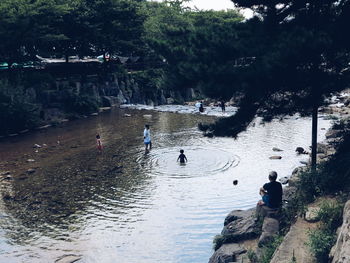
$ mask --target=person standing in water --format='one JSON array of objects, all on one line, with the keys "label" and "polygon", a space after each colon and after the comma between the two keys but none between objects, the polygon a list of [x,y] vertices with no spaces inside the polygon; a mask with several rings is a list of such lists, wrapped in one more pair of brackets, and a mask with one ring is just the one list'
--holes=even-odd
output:
[{"label": "person standing in water", "polygon": [[181,149],[180,152],[180,154],[177,160],[178,162],[180,159],[180,164],[185,164],[183,163],[187,162],[187,159],[185,155],[184,154],[184,150]]},{"label": "person standing in water", "polygon": [[144,133],[143,132],[144,138],[143,136],[144,140],[145,148],[145,152],[148,152],[152,147],[151,137],[150,132],[150,127],[147,123],[145,126]]},{"label": "person standing in water", "polygon": [[102,144],[101,138],[99,134],[97,132],[96,136],[97,150],[98,148],[99,152],[102,152],[103,147]]},{"label": "person standing in water", "polygon": [[222,100],[220,103],[221,108],[223,113],[225,113],[225,102]]}]

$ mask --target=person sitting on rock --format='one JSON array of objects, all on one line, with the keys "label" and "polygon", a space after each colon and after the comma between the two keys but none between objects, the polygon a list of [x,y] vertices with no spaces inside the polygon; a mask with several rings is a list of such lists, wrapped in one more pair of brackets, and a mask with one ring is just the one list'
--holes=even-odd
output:
[{"label": "person sitting on rock", "polygon": [[277,179],[277,172],[273,171],[272,170],[269,174],[269,183],[264,184],[262,188],[260,188],[260,193],[262,196],[262,200],[259,201],[257,205],[257,215],[260,216],[266,216],[268,212],[268,210],[274,210],[279,209],[282,203],[282,193],[283,195],[282,187],[281,183],[276,181]]}]

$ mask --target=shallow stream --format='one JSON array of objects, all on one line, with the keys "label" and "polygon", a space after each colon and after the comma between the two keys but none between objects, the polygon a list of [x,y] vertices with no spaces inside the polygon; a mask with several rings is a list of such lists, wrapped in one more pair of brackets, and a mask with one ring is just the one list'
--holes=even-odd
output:
[{"label": "shallow stream", "polygon": [[[280,177],[290,175],[294,168],[301,166],[300,162],[308,159],[307,155],[297,156],[294,151],[298,145],[308,150],[311,140],[311,119],[292,117],[282,120],[261,125],[257,122],[235,140],[231,138],[206,138],[196,129],[199,121],[212,121],[214,117],[195,114],[185,114],[127,109],[117,109],[97,116],[68,123],[62,126],[2,140],[0,144],[0,171],[9,170],[14,174],[13,179],[1,180],[0,190],[2,197],[0,201],[0,262],[51,262],[68,255],[76,255],[82,259],[78,262],[129,263],[153,263],[157,262],[184,263],[206,263],[212,253],[212,238],[221,231],[225,217],[232,209],[247,209],[253,207],[258,199],[258,189],[266,182],[269,170],[276,170]],[[153,148],[149,154],[145,154],[142,139],[143,126],[146,122],[151,124]],[[321,118],[319,122],[319,141],[323,140],[330,122]],[[98,153],[95,143],[95,132],[100,133],[105,147],[102,154]],[[184,166],[176,162],[180,149],[184,149],[189,162]],[[24,174],[27,168],[35,168],[35,173],[28,175]],[[269,160],[272,155],[282,155],[282,160]],[[281,148],[282,152],[271,151],[273,147]],[[39,144],[43,148],[33,148],[33,144]],[[237,187],[232,184],[232,180],[238,180]],[[126,112],[132,117],[124,117]],[[26,162],[33,158],[35,162]]]}]

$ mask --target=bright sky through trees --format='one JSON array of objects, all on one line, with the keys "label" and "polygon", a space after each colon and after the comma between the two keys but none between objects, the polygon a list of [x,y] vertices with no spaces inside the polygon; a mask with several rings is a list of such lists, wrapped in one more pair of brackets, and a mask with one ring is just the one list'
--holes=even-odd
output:
[{"label": "bright sky through trees", "polygon": [[[234,5],[232,1],[230,0],[193,0],[187,4],[189,7],[193,8],[197,7],[195,8],[206,10],[211,10],[209,9],[216,10],[220,10],[233,9],[234,7]],[[252,16],[252,11],[247,9],[243,11],[242,10],[243,15],[247,18],[253,17]],[[154,0],[157,1],[163,1],[161,0]]]}]

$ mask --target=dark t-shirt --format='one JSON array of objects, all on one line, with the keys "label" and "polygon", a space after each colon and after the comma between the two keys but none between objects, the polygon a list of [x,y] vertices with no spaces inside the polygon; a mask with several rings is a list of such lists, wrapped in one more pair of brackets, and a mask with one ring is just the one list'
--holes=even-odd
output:
[{"label": "dark t-shirt", "polygon": [[182,153],[181,153],[178,158],[179,160],[180,158],[180,163],[185,163],[186,156]]},{"label": "dark t-shirt", "polygon": [[267,191],[269,198],[269,207],[272,208],[277,208],[281,205],[282,201],[282,187],[281,183],[274,181],[264,184],[263,188]]}]

